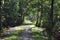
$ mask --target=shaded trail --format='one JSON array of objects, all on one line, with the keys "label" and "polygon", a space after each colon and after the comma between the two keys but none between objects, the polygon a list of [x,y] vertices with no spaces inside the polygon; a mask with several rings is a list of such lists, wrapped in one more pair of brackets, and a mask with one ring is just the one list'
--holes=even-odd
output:
[{"label": "shaded trail", "polygon": [[30,27],[30,25],[25,25],[25,27],[21,32],[19,35],[17,40],[33,40],[32,35],[32,31]]}]

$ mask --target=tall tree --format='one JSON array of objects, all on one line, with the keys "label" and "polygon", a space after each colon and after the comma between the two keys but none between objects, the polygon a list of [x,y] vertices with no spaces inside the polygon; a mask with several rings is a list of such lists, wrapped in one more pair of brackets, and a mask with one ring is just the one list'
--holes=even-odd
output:
[{"label": "tall tree", "polygon": [[51,0],[51,12],[49,14],[48,22],[47,26],[48,24],[47,28],[48,26],[47,31],[49,35],[49,39],[47,40],[52,40],[52,31],[54,26],[53,23],[53,10],[54,6],[53,8],[54,0]]},{"label": "tall tree", "polygon": [[[19,0],[3,0],[5,1],[4,8],[5,17],[6,19],[4,24],[7,26],[12,26],[17,25],[14,23],[16,23],[18,19],[18,14],[19,16],[18,12],[19,8]],[[10,21],[10,22],[9,23],[9,21]]]},{"label": "tall tree", "polygon": [[19,12],[18,10],[19,14],[18,16],[19,18],[17,21],[17,25],[20,24],[24,23],[23,22],[23,4],[22,6],[23,2],[22,0],[19,0]]},{"label": "tall tree", "polygon": [[1,24],[1,10],[2,4],[2,0],[0,0],[0,34],[1,32],[2,27]]},{"label": "tall tree", "polygon": [[40,27],[39,18],[39,0],[38,1],[37,5],[38,5],[37,17],[36,26]]}]

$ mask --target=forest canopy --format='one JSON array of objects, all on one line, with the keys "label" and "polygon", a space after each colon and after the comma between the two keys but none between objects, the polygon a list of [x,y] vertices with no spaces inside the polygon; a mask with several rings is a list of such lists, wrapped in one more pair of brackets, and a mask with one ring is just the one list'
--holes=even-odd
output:
[{"label": "forest canopy", "polygon": [[[51,36],[56,37],[54,35],[58,36],[56,35],[59,34],[60,28],[60,0],[0,0],[0,34],[4,31],[5,27],[7,29],[10,27],[14,27],[20,25],[22,25],[23,24],[25,20],[30,20],[32,23],[33,21],[33,23],[36,27],[40,27],[45,28],[49,36],[48,35],[49,39],[47,40],[52,40],[51,37]],[[57,33],[56,34],[56,32],[57,32]],[[60,37],[60,36],[59,35],[59,37]]]}]

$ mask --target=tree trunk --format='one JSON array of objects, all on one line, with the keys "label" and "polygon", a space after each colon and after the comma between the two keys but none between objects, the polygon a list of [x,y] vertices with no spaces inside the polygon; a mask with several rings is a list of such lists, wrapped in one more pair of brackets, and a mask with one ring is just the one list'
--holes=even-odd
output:
[{"label": "tree trunk", "polygon": [[19,4],[19,8],[20,6],[19,11],[19,18],[17,22],[17,25],[19,25],[23,23],[23,13],[22,4],[22,0]]},{"label": "tree trunk", "polygon": [[38,1],[38,5],[37,3],[38,7],[37,16],[36,26],[39,27],[40,23],[39,25],[39,0]]},{"label": "tree trunk", "polygon": [[52,33],[54,25],[53,24],[53,8],[54,0],[51,0],[51,13],[49,13],[48,24],[47,28],[48,26],[47,31],[49,35],[49,36],[48,40],[52,40],[52,36],[53,32]]},{"label": "tree trunk", "polygon": [[2,15],[1,10],[2,4],[2,0],[0,0],[0,35],[1,37],[2,28],[2,24],[1,19]]}]

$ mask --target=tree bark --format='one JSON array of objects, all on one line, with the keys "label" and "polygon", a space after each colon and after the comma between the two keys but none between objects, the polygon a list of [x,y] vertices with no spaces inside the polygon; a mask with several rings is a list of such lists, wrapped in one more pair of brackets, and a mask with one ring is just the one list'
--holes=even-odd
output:
[{"label": "tree bark", "polygon": [[2,28],[2,24],[1,19],[2,15],[1,10],[2,4],[2,0],[0,0],[0,35],[1,37]]},{"label": "tree bark", "polygon": [[51,0],[51,13],[50,11],[48,20],[48,24],[47,28],[48,26],[47,31],[49,36],[48,40],[52,40],[52,36],[53,32],[52,33],[54,25],[53,24],[53,10],[54,6],[53,8],[54,0]]},{"label": "tree bark", "polygon": [[39,27],[40,23],[39,25],[39,0],[38,1],[38,5],[37,3],[38,7],[37,16],[36,26]]}]

